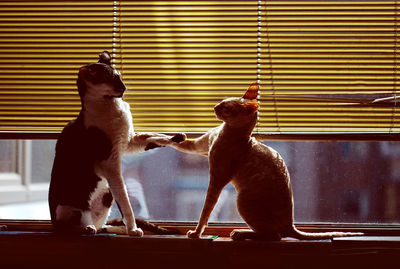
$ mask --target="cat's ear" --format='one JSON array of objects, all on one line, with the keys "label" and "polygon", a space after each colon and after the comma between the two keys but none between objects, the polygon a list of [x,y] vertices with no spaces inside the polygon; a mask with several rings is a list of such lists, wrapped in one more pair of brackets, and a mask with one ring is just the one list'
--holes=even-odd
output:
[{"label": "cat's ear", "polygon": [[85,66],[84,66],[79,69],[79,77],[87,81],[89,80],[90,81],[92,77],[96,74],[96,72],[91,70]]},{"label": "cat's ear", "polygon": [[99,54],[99,58],[98,62],[101,63],[107,64],[107,65],[111,66],[111,56],[109,52],[108,51],[104,51],[100,53]]},{"label": "cat's ear", "polygon": [[248,88],[246,92],[243,96],[242,98],[251,100],[256,99],[257,99],[259,88],[259,84],[257,82],[253,82]]}]

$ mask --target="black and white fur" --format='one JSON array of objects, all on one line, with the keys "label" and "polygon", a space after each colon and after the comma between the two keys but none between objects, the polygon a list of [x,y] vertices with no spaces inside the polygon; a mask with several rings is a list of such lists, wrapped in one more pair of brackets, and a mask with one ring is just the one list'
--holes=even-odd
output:
[{"label": "black and white fur", "polygon": [[[52,222],[56,231],[79,233],[95,233],[104,227],[107,232],[127,234],[134,236],[143,236],[143,230],[137,226],[121,173],[121,159],[124,153],[138,153],[151,148],[179,142],[186,137],[182,134],[173,137],[154,133],[135,133],[133,126],[129,104],[123,101],[122,97],[126,89],[119,72],[111,66],[111,58],[109,53],[105,51],[99,54],[100,58],[99,63],[91,63],[79,69],[77,84],[82,106],[79,116],[65,126],[57,142],[49,192],[49,204]],[[123,226],[109,226],[105,225],[114,197],[123,216]]]}]

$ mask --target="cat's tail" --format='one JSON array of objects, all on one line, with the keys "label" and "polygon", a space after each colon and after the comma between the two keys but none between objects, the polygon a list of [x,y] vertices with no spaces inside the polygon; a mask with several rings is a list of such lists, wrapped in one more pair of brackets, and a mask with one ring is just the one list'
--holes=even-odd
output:
[{"label": "cat's tail", "polygon": [[296,227],[292,226],[292,228],[287,231],[284,236],[291,237],[302,240],[312,240],[327,239],[331,239],[335,237],[358,236],[360,236],[364,235],[364,233],[358,232],[319,232],[315,233],[305,232],[298,230]]},{"label": "cat's tail", "polygon": [[159,226],[149,222],[143,219],[137,218],[135,218],[137,226],[143,230],[148,231],[155,234],[162,235],[171,235],[180,234],[179,231],[173,229],[169,229],[163,228]]},{"label": "cat's tail", "polygon": [[[173,235],[180,234],[180,232],[176,230],[163,228],[150,222],[140,218],[135,218],[136,223],[138,227],[145,231],[151,232],[151,233],[159,235]],[[110,220],[106,223],[107,225],[116,226],[124,226],[124,223],[122,219],[113,219],[115,220]]]}]

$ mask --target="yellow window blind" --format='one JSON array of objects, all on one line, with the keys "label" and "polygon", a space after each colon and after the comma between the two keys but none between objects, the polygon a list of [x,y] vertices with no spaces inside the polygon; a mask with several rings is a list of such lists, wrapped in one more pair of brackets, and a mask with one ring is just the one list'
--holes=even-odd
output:
[{"label": "yellow window blind", "polygon": [[131,90],[127,94],[126,99],[133,104],[132,110],[136,130],[141,131],[204,132],[219,124],[214,115],[213,106],[226,97],[243,95],[249,84],[257,79],[257,56],[259,13],[262,5],[257,1],[120,1],[120,14],[121,66],[125,81]]},{"label": "yellow window blind", "polygon": [[[264,1],[262,16],[263,20],[262,43],[262,83],[260,132],[375,132],[394,133],[400,130],[398,107],[396,98],[398,94],[399,51],[399,5],[398,1]],[[394,97],[383,100],[372,101],[383,97]]]},{"label": "yellow window blind", "polygon": [[75,84],[77,71],[80,66],[97,60],[97,53],[105,49],[114,51],[116,65],[129,89],[124,99],[131,104],[136,131],[178,132],[201,133],[218,124],[213,112],[213,106],[222,99],[231,96],[241,96],[251,82],[259,80],[261,84],[259,122],[256,129],[258,135],[273,133],[399,133],[398,99],[398,19],[399,7],[397,1],[85,1],[0,1],[0,132],[11,133],[21,132],[58,133],[65,123],[77,115],[80,106]]},{"label": "yellow window blind", "polygon": [[80,107],[80,102],[76,87],[77,71],[80,66],[97,60],[97,53],[103,50],[112,48],[114,25],[114,1],[0,1],[0,131],[8,133],[31,132],[47,133],[52,132],[59,132],[65,124],[79,113]]}]

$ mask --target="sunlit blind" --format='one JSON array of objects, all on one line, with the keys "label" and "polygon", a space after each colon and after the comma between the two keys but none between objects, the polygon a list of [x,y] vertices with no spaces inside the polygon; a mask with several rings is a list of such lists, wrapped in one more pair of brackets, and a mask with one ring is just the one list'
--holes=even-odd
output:
[{"label": "sunlit blind", "polygon": [[250,83],[257,80],[261,81],[259,122],[256,129],[257,134],[280,133],[376,132],[391,133],[400,132],[398,109],[398,87],[399,7],[397,1],[120,1],[7,1],[0,4],[0,133],[37,132],[42,133],[59,132],[67,121],[75,117],[81,108],[75,84],[78,67],[97,60],[97,53],[106,49],[116,54],[115,63],[129,89],[124,99],[131,104],[136,131],[177,132],[201,133],[220,123],[214,117],[213,106],[223,98],[242,95]]},{"label": "sunlit blind", "polygon": [[[397,109],[398,37],[398,1],[171,1],[120,1],[121,66],[125,79],[132,89],[127,99],[134,104],[133,111],[136,128],[140,130],[202,132],[217,124],[211,107],[226,96],[240,96],[249,84],[257,79],[257,73],[261,73],[261,102],[260,119],[256,132],[261,133],[318,132],[399,132],[399,119]],[[377,98],[394,96],[393,100],[373,102]]]},{"label": "sunlit blind", "polygon": [[[259,131],[265,132],[399,132],[400,123],[397,99],[398,95],[399,51],[399,1],[319,1],[263,1],[262,14],[262,86],[260,124]],[[395,97],[390,99],[373,102],[374,98]]]},{"label": "sunlit blind", "polygon": [[77,115],[80,109],[80,103],[76,87],[77,70],[80,66],[97,60],[97,53],[105,49],[112,49],[113,44],[114,8],[114,1],[0,1],[0,132],[59,132],[66,123]]},{"label": "sunlit blind", "polygon": [[133,104],[132,110],[136,131],[166,131],[203,132],[219,124],[214,115],[213,106],[222,99],[232,96],[241,96],[251,82],[257,80],[257,51],[260,1],[120,1],[120,14],[121,64],[124,80],[130,87],[125,99]]}]

